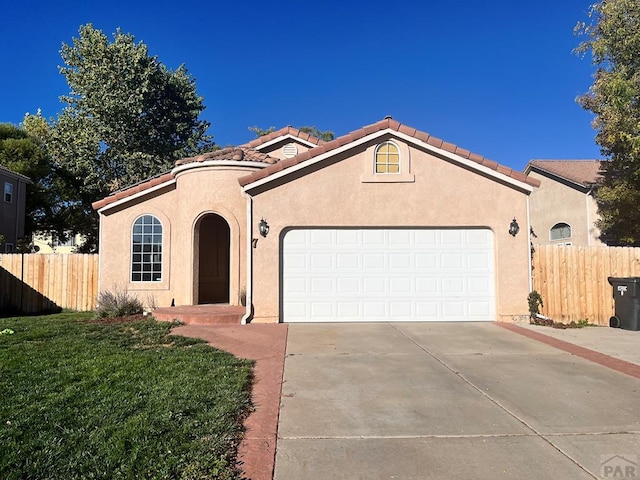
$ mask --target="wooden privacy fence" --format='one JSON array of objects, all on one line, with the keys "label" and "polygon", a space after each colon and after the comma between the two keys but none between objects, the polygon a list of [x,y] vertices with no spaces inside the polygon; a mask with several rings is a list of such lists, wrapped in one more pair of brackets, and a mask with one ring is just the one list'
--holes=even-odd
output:
[{"label": "wooden privacy fence", "polygon": [[93,310],[96,306],[98,279],[98,254],[1,254],[0,259],[0,311],[10,311],[24,313],[38,313],[63,308],[84,311]]},{"label": "wooden privacy fence", "polygon": [[533,287],[542,297],[545,306],[541,310],[542,314],[558,322],[565,323],[584,320],[600,325],[608,325],[610,317],[614,314],[614,305],[611,286],[608,282],[608,277],[629,277],[640,276],[640,248],[622,247],[589,247],[550,245],[534,245],[535,251],[533,255]]}]

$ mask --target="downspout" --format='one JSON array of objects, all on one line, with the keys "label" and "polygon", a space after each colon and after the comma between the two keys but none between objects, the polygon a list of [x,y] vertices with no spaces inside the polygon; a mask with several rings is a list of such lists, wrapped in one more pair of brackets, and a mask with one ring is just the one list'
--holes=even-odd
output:
[{"label": "downspout", "polygon": [[533,291],[533,284],[532,251],[531,235],[530,212],[530,195],[527,195],[527,234],[528,258],[529,280],[529,292]]},{"label": "downspout", "polygon": [[[101,269],[103,255],[100,255],[100,249],[103,243],[103,214],[98,210],[99,220],[98,243],[98,251],[97,249],[98,257],[98,280],[97,291],[98,297],[101,290],[101,273],[102,267]],[[129,281],[131,277],[131,273],[129,271]],[[97,306],[97,297],[95,300]],[[131,266],[128,267],[131,268]]]},{"label": "downspout", "polygon": [[246,217],[246,233],[247,237],[246,248],[246,288],[245,303],[246,309],[245,313],[241,319],[241,324],[244,325],[251,319],[253,311],[252,290],[253,252],[252,241],[253,223],[252,218],[253,214],[252,209],[252,196],[245,191],[244,194],[247,200]]},{"label": "downspout", "polygon": [[590,197],[593,191],[593,186],[591,186],[585,198],[586,200],[587,228],[587,246],[591,246],[590,225],[591,227],[590,214]]}]

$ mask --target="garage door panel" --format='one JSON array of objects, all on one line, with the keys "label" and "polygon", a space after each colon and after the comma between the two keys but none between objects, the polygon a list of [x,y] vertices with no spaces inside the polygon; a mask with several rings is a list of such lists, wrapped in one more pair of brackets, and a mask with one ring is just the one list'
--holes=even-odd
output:
[{"label": "garage door panel", "polygon": [[379,294],[387,292],[386,285],[387,283],[386,278],[380,277],[367,277],[363,279],[363,294]]},{"label": "garage door panel", "polygon": [[319,229],[299,230],[295,229],[287,232],[283,240],[282,307],[283,320],[288,322],[303,321],[471,320],[495,320],[494,258],[493,235],[489,229]]}]

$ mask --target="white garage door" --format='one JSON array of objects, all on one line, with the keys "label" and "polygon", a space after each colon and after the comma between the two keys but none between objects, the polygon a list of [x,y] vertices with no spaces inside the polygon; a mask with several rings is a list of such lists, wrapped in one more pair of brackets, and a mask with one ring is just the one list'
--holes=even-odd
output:
[{"label": "white garage door", "polygon": [[494,251],[493,233],[487,229],[293,229],[286,233],[283,240],[282,301],[282,314],[284,322],[420,321],[495,321]]}]

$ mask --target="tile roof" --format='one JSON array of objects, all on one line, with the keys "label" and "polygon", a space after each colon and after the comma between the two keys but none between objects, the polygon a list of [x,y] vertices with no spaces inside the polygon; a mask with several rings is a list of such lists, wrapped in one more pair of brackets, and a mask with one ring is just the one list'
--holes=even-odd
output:
[{"label": "tile roof", "polygon": [[257,148],[262,145],[283,136],[291,135],[300,139],[301,140],[309,142],[315,145],[322,145],[328,143],[323,140],[290,126],[288,126],[281,129],[259,137],[240,146],[243,147]]},{"label": "tile roof", "polygon": [[[524,174],[455,145],[400,123],[388,117],[380,121],[357,130],[328,142],[322,140],[289,126],[236,147],[231,147],[176,161],[176,166],[207,161],[238,161],[257,162],[266,164],[265,168],[239,178],[239,184],[243,186],[261,179],[358,140],[368,135],[388,129],[400,132],[432,146],[446,151],[517,180],[536,187],[540,185],[539,181]],[[256,148],[270,141],[289,134],[318,146],[288,159],[280,160],[260,152]],[[120,200],[137,194],[174,179],[174,175],[170,171],[116,192],[92,204],[93,209],[97,210]]]},{"label": "tile roof", "polygon": [[191,163],[209,161],[221,161],[226,160],[256,162],[270,164],[277,163],[278,159],[245,146],[238,147],[229,147],[214,151],[205,153],[195,157],[181,159],[175,162],[175,166],[179,166]]},{"label": "tile roof", "polygon": [[[192,163],[198,163],[206,161],[239,161],[256,162],[268,164],[276,163],[278,159],[246,147],[228,147],[223,149],[205,153],[198,156],[181,159],[175,162],[176,166],[186,165]],[[111,194],[107,197],[93,203],[92,207],[97,210],[124,198],[132,196],[138,193],[174,179],[173,173],[168,172],[146,180]]]},{"label": "tile roof", "polygon": [[600,177],[600,172],[601,160],[531,160],[525,169],[525,172],[533,169],[552,174],[580,185],[584,187],[588,187],[596,183]]},{"label": "tile roof", "polygon": [[[517,180],[536,187],[540,185],[539,181],[529,177],[523,173],[501,165],[478,154],[473,153],[456,145],[446,142],[427,133],[419,131],[388,117],[382,120],[352,132],[328,142],[323,142],[317,147],[301,153],[294,157],[287,159],[245,176],[239,178],[240,185],[244,186],[267,177],[271,175],[309,160],[320,155],[360,139],[371,134],[388,129],[400,132],[432,146],[449,152]],[[249,145],[254,146],[250,141]]]},{"label": "tile roof", "polygon": [[123,190],[117,191],[102,199],[91,204],[94,210],[98,210],[110,204],[157,186],[174,179],[173,173],[165,173],[152,178],[129,187]]}]

